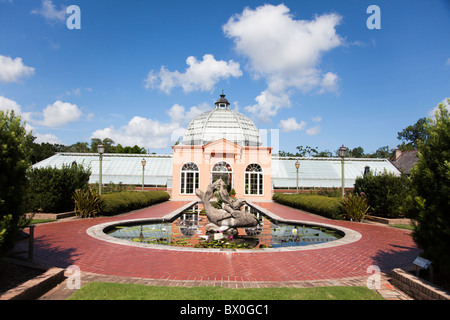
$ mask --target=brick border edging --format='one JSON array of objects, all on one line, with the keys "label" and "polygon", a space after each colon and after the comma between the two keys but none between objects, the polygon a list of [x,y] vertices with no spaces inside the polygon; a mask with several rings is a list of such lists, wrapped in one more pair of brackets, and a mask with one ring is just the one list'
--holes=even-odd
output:
[{"label": "brick border edging", "polygon": [[392,270],[391,278],[392,280],[392,284],[410,296],[417,300],[450,300],[450,294],[429,282],[423,279],[419,278],[405,270],[398,268]]},{"label": "brick border edging", "polygon": [[0,296],[0,300],[34,300],[38,298],[56,286],[60,283],[65,280],[65,269],[58,268],[52,267],[42,274],[18,286],[7,291]]}]

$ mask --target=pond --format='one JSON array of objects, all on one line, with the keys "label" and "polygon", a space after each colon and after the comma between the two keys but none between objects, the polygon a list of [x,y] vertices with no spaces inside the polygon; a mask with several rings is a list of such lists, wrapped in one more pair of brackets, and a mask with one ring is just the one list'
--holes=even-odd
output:
[{"label": "pond", "polygon": [[226,233],[206,234],[205,227],[209,220],[197,205],[181,213],[174,221],[145,223],[137,225],[116,225],[108,230],[107,234],[113,237],[135,242],[173,246],[201,248],[246,249],[276,248],[305,246],[338,240],[345,235],[342,231],[319,226],[300,224],[287,224],[276,221],[252,209],[252,211],[260,221],[260,225],[253,228],[239,228],[237,236]]}]

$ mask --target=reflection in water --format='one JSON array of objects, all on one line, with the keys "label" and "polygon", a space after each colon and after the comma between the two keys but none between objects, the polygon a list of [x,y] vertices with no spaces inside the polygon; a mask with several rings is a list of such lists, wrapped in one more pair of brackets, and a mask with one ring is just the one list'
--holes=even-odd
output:
[{"label": "reflection in water", "polygon": [[[256,211],[252,211],[260,221],[260,225],[252,228],[239,228],[239,235],[223,234],[207,234],[205,230],[205,226],[208,222],[207,216],[201,213],[201,206],[197,205],[182,213],[178,218],[171,222],[160,223],[152,223],[135,226],[117,226],[108,233],[114,237],[131,241],[157,244],[206,248],[273,248],[297,246],[302,246],[327,242],[339,239],[343,236],[342,231],[332,230],[317,226],[285,224],[272,220]],[[249,210],[248,206],[245,210]]]}]

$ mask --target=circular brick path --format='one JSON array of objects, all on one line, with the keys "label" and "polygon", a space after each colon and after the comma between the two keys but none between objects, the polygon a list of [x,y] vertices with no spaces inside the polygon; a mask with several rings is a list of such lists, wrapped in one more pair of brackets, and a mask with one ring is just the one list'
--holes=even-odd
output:
[{"label": "circular brick path", "polygon": [[82,272],[113,276],[143,278],[159,280],[216,281],[242,281],[289,282],[340,279],[368,276],[367,268],[372,265],[378,265],[382,272],[389,274],[392,269],[409,266],[420,251],[412,240],[410,231],[371,224],[331,220],[274,203],[256,203],[261,207],[285,219],[330,224],[355,230],[362,235],[361,239],[353,243],[335,247],[300,251],[243,253],[237,252],[197,252],[142,248],[115,244],[93,238],[87,234],[86,230],[95,225],[112,221],[162,217],[188,203],[180,201],[170,201],[147,208],[116,217],[89,219],[81,219],[38,225],[35,230],[35,238],[34,261],[46,265],[66,268],[71,265],[78,265]]}]

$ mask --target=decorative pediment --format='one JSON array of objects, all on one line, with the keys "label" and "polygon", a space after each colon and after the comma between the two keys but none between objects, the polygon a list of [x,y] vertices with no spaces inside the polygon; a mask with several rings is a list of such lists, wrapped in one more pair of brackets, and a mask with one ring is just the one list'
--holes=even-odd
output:
[{"label": "decorative pediment", "polygon": [[203,151],[204,155],[208,155],[209,157],[236,158],[236,156],[240,159],[244,147],[243,147],[224,138],[223,138],[207,144],[203,146]]}]

